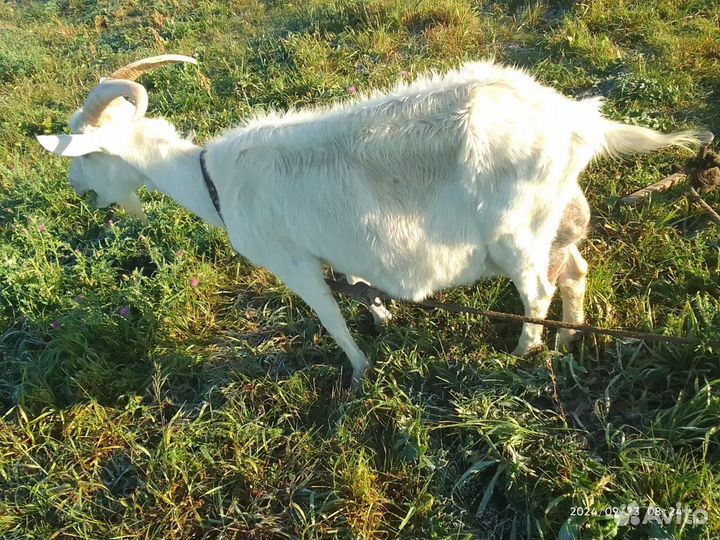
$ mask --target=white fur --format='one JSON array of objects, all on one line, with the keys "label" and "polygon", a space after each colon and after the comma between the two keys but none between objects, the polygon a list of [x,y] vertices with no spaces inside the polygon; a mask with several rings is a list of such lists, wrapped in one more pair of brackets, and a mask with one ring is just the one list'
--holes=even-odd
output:
[{"label": "white fur", "polygon": [[[361,278],[396,298],[420,300],[443,288],[469,284],[483,277],[508,275],[519,290],[527,316],[544,317],[556,286],[548,278],[549,253],[564,211],[572,197],[583,197],[576,180],[589,161],[603,152],[623,153],[651,150],[667,144],[680,145],[694,141],[689,134],[662,135],[654,131],[611,122],[601,117],[599,99],[575,101],[543,86],[521,71],[488,63],[472,63],[445,75],[432,75],[409,85],[401,84],[393,92],[333,107],[262,116],[207,145],[207,166],[216,186],[232,246],[255,264],[267,267],[308,303],[351,360],[356,380],[362,376],[368,361],[356,345],[323,278],[323,263],[355,279]],[[132,109],[121,101],[99,128],[74,124],[74,132],[96,135],[104,152],[77,159],[99,161],[70,172],[75,190],[94,189],[104,202],[120,202],[143,183],[165,193],[213,225],[221,225],[202,178],[198,158],[200,148],[180,138],[166,121],[145,119],[132,123]],[[582,320],[582,295],[586,266],[574,245],[567,257],[573,267],[561,274],[562,292],[575,296],[564,304],[572,320]],[[522,355],[541,343],[541,327],[525,324],[516,352]],[[124,166],[108,175],[104,169]]]}]

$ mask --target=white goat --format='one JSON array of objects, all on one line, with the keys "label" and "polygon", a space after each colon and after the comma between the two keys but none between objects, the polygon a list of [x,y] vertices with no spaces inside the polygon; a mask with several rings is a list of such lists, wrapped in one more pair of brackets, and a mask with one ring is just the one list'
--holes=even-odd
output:
[{"label": "white goat", "polygon": [[[163,56],[136,62],[103,80],[69,122],[74,134],[37,137],[45,148],[59,155],[74,157],[69,180],[78,195],[94,189],[99,207],[118,202],[136,215],[143,216],[136,190],[143,185],[166,194],[207,222],[227,229],[233,247],[255,264],[266,267],[305,300],[350,359],[355,382],[361,379],[369,363],[351,336],[323,276],[323,263],[348,276],[351,283],[361,278],[396,298],[420,300],[443,288],[472,284],[481,277],[507,275],[518,289],[527,317],[545,317],[557,281],[563,298],[563,321],[582,322],[586,264],[575,245],[584,235],[590,214],[577,177],[594,156],[646,152],[665,146],[695,143],[695,137],[687,132],[664,135],[652,130],[609,121],[600,114],[601,99],[574,101],[542,85],[522,71],[487,63],[470,63],[445,75],[429,75],[411,84],[401,84],[389,93],[333,107],[262,116],[208,144],[204,158],[211,182],[207,185],[201,169],[201,148],[181,137],[167,120],[143,118],[148,101],[144,87],[131,81],[146,69],[171,61],[194,61],[184,56]],[[522,355],[541,345],[541,326],[525,324],[514,354]],[[215,184],[221,215],[217,211],[207,186]],[[574,333],[562,330],[559,340],[568,345]]]}]

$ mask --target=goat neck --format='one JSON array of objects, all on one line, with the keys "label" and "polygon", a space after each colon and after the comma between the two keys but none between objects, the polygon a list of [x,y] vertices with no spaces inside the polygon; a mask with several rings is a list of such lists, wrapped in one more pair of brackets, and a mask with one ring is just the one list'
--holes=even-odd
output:
[{"label": "goat neck", "polygon": [[[201,148],[185,140],[161,141],[156,140],[149,144],[143,144],[144,148],[133,151],[127,160],[147,177],[147,188],[165,194],[209,224],[224,228],[224,225],[213,204],[202,174],[200,163]],[[211,159],[208,159],[210,171],[212,171]]]}]

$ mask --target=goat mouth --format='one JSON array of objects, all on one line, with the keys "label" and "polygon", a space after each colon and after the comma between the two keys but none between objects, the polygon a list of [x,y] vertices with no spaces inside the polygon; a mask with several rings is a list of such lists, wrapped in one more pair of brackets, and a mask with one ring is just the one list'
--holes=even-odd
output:
[{"label": "goat mouth", "polygon": [[98,197],[96,192],[92,189],[88,189],[76,194],[83,199],[85,203],[93,209],[98,209],[97,202]]}]

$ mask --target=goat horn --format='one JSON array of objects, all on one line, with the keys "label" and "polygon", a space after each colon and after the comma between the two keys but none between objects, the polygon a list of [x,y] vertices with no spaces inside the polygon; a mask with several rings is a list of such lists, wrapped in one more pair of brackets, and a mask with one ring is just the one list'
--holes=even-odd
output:
[{"label": "goat horn", "polygon": [[146,90],[141,84],[128,80],[118,80],[110,79],[102,82],[91,91],[83,107],[83,116],[86,122],[95,126],[99,125],[99,120],[103,112],[109,104],[115,99],[121,97],[126,97],[131,98],[135,105],[135,120],[139,119],[145,114],[148,104],[148,98]]},{"label": "goat horn", "polygon": [[178,62],[183,62],[197,64],[195,59],[187,56],[174,54],[166,54],[142,59],[129,64],[124,67],[120,68],[112,73],[109,78],[116,79],[120,79],[134,81],[145,72],[169,63]]}]

